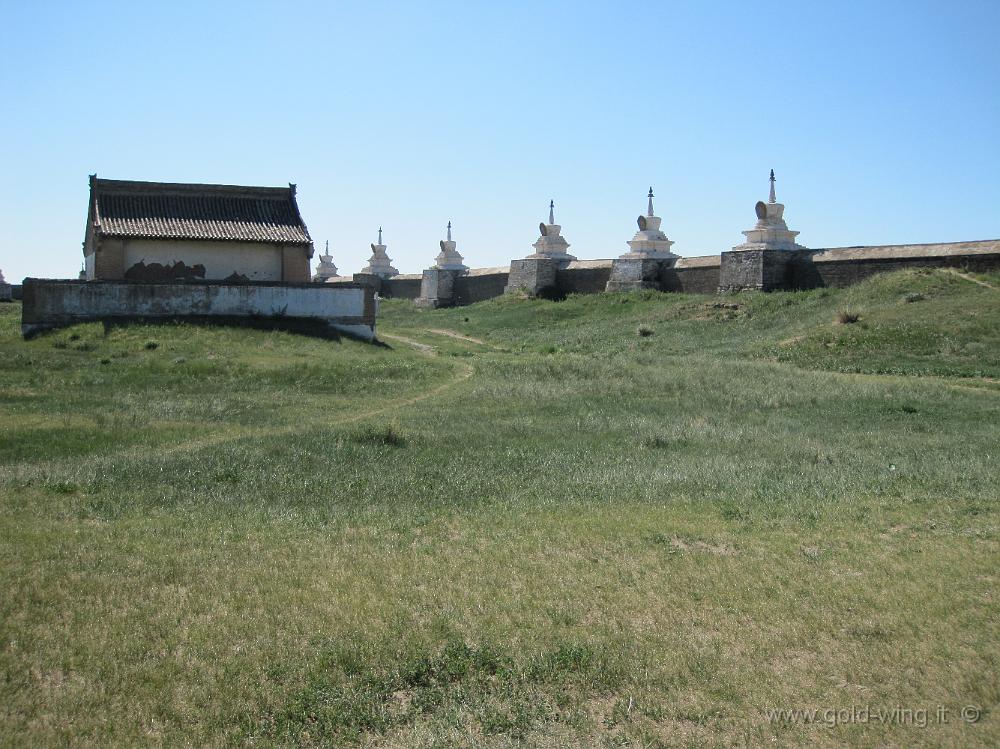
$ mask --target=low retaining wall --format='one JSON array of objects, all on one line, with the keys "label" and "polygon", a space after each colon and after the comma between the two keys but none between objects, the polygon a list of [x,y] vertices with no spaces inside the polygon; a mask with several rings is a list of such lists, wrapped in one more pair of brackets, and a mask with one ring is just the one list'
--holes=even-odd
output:
[{"label": "low retaining wall", "polygon": [[45,330],[91,321],[114,323],[133,321],[194,320],[297,329],[317,334],[343,334],[369,341],[374,338],[376,317],[374,289],[360,284],[287,284],[264,282],[240,282],[210,281],[186,283],[142,283],[121,281],[29,280],[23,282],[22,334],[27,338]]}]

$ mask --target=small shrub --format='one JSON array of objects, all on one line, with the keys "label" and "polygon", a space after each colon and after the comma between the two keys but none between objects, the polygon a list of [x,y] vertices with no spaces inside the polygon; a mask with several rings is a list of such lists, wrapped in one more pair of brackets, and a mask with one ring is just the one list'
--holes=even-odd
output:
[{"label": "small shrub", "polygon": [[71,494],[75,493],[79,490],[79,486],[76,483],[68,481],[59,481],[55,482],[52,482],[47,485],[47,489],[52,493],[57,494]]},{"label": "small shrub", "polygon": [[74,333],[69,336],[69,340],[72,341],[76,341],[80,339],[80,335],[78,333]]},{"label": "small shrub", "polygon": [[665,437],[658,435],[644,437],[641,441],[641,445],[645,448],[650,449],[660,449],[670,446],[671,440]]},{"label": "small shrub", "polygon": [[391,426],[381,427],[369,426],[362,430],[351,435],[350,440],[358,444],[363,444],[396,447],[405,447],[407,439]]},{"label": "small shrub", "polygon": [[921,301],[925,299],[925,297],[922,293],[916,292],[911,292],[904,295],[902,299],[904,303],[911,303]]},{"label": "small shrub", "polygon": [[639,325],[637,332],[640,337],[648,337],[653,335],[654,333],[653,329],[645,325]]},{"label": "small shrub", "polygon": [[145,343],[144,348],[147,350],[154,350],[158,348],[159,344],[157,341],[151,340]]},{"label": "small shrub", "polygon": [[109,364],[111,363],[111,359],[105,357],[100,360],[100,364],[105,365]]},{"label": "small shrub", "polygon": [[835,320],[837,324],[844,325],[857,323],[860,319],[860,315],[847,310],[840,310],[837,314]]}]

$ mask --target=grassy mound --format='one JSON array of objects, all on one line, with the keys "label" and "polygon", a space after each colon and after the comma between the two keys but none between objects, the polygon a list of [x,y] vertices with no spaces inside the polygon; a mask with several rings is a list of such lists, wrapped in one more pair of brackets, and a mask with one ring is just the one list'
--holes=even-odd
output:
[{"label": "grassy mound", "polygon": [[[576,297],[559,302],[500,299],[467,308],[421,312],[402,302],[385,302],[379,331],[389,347],[322,341],[281,333],[179,325],[103,329],[83,325],[24,342],[17,336],[18,306],[0,307],[0,672],[0,744],[359,746],[994,745],[999,737],[996,572],[1000,523],[998,322],[998,278],[933,271],[880,277],[846,290],[702,297],[649,293]],[[836,710],[910,709],[909,720],[840,722]],[[959,717],[967,704],[983,710],[977,724]]]}]

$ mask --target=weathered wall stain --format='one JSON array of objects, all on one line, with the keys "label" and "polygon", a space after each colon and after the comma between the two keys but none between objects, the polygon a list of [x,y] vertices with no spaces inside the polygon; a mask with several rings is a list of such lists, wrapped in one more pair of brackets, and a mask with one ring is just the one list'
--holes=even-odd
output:
[{"label": "weathered wall stain", "polygon": [[[146,265],[144,261],[140,261],[129,268],[125,272],[125,279],[132,281],[158,281],[163,282],[200,280],[205,278],[206,270],[204,265],[198,264],[191,266],[186,265],[184,261],[177,261],[169,265],[165,265],[154,262]],[[241,280],[247,280],[244,276]]]}]

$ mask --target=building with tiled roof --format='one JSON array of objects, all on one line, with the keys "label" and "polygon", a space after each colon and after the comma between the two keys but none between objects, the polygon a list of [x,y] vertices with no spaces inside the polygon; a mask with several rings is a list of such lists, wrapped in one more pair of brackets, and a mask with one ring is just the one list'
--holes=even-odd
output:
[{"label": "building with tiled roof", "polygon": [[295,184],[284,187],[265,187],[147,182],[100,179],[91,174],[87,225],[83,247],[87,280],[175,281],[180,280],[237,280],[295,282],[309,282],[313,244],[297,206]]}]

